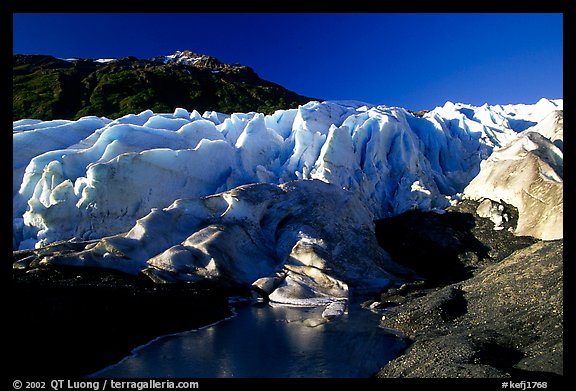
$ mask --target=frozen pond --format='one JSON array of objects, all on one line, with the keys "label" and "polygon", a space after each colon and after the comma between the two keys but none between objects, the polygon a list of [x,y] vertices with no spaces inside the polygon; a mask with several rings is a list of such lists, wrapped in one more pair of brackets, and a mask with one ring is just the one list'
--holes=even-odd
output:
[{"label": "frozen pond", "polygon": [[111,366],[100,371],[92,376],[117,378],[124,377],[177,377],[188,378],[211,377],[369,377],[401,352],[406,346],[396,335],[378,326],[380,316],[362,308],[357,304],[351,304],[347,313],[331,322],[320,324],[322,308],[309,308],[277,306],[244,302],[235,304],[237,313],[235,317],[205,328],[160,338],[136,350],[134,354]]}]

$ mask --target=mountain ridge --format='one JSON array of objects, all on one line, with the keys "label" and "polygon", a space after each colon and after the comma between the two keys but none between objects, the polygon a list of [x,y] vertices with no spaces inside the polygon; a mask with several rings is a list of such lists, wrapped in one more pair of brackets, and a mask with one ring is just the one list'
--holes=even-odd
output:
[{"label": "mountain ridge", "polygon": [[13,120],[28,118],[47,120],[56,119],[77,119],[89,115],[117,118],[124,115],[151,109],[156,112],[170,112],[179,107],[187,107],[202,111],[213,110],[226,113],[254,111],[271,113],[279,109],[291,108],[314,99],[300,95],[273,82],[261,79],[251,67],[238,64],[227,64],[209,55],[199,54],[188,51],[178,51],[171,55],[142,59],[131,56],[116,59],[76,58],[64,59],[42,54],[13,54]]}]

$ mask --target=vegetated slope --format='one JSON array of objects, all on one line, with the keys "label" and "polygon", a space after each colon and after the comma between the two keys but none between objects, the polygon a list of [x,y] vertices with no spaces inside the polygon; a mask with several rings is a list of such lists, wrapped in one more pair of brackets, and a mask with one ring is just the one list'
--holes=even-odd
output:
[{"label": "vegetated slope", "polygon": [[288,90],[277,84],[262,79],[248,66],[225,64],[212,57],[185,51],[173,55],[144,60],[133,57],[100,60],[90,59],[60,59],[46,55],[13,55],[13,120],[32,118],[47,120],[56,119],[77,119],[83,116],[92,115],[113,118],[150,109],[156,112],[171,112],[178,107],[194,108],[199,111],[213,110],[225,113],[254,111],[268,113],[306,103],[312,99]]}]

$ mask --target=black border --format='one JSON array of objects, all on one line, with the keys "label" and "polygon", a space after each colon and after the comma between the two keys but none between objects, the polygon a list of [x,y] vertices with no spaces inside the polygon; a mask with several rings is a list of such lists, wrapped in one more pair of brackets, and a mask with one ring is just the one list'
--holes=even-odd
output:
[{"label": "black border", "polygon": [[[574,75],[576,68],[573,51],[576,46],[576,30],[574,18],[576,3],[570,0],[522,1],[502,1],[488,0],[473,2],[445,2],[432,1],[419,3],[411,1],[369,1],[359,2],[320,0],[294,1],[279,3],[271,1],[247,1],[224,4],[217,2],[192,2],[163,4],[147,2],[100,1],[96,3],[60,0],[42,2],[24,1],[2,6],[2,18],[0,23],[5,31],[2,36],[6,40],[13,35],[6,30],[12,28],[12,13],[51,13],[55,12],[136,13],[148,12],[161,13],[183,13],[187,12],[234,13],[316,12],[325,13],[335,12],[436,13],[467,13],[471,12],[490,13],[498,12],[511,13],[562,13],[564,17],[564,48],[568,48],[564,57],[564,83],[565,127],[567,131],[564,144],[569,156],[564,165],[565,186],[564,190],[568,200],[572,199],[573,180],[572,175],[575,122],[574,90],[576,86]],[[324,386],[337,386],[382,389],[386,387],[427,389],[438,387],[461,390],[465,387],[478,387],[485,390],[501,390],[503,383],[510,379],[360,379],[199,379],[182,379],[183,380],[197,380],[202,390],[208,387],[234,387],[279,385],[315,387]],[[571,226],[568,222],[565,234],[568,238],[564,256],[566,281],[564,294],[565,306],[565,330],[574,330],[573,311],[574,283],[574,266],[571,255]],[[568,331],[564,336],[564,358],[566,373],[562,378],[542,379],[548,382],[547,390],[565,389],[566,384],[576,385],[571,371],[574,355],[574,336]],[[8,66],[11,54],[6,50],[3,64],[6,68],[4,75],[7,87],[11,81]],[[13,389],[14,377],[6,373],[9,383],[5,383],[8,390]],[[569,201],[564,207],[564,216],[571,216],[572,207]],[[7,218],[6,232],[11,232],[12,218]],[[10,263],[6,261],[7,269],[3,276],[11,276]],[[36,376],[21,380],[43,380]],[[13,43],[2,45],[7,49],[13,47]],[[12,112],[7,102],[5,113]],[[4,145],[11,145],[11,140],[6,140]],[[3,132],[8,138],[8,129]],[[12,176],[11,169],[6,177]],[[11,300],[9,295],[3,300]],[[4,320],[9,321],[8,313]]]}]

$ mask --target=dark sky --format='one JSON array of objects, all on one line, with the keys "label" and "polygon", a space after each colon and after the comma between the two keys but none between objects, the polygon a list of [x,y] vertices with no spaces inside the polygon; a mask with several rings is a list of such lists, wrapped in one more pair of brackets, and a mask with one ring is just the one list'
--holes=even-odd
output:
[{"label": "dark sky", "polygon": [[391,106],[401,106],[412,110],[431,109],[448,101],[475,104],[535,103],[542,97],[554,99],[563,97],[563,15],[559,13],[502,13],[448,13],[399,14],[395,13],[178,13],[122,13],[15,13],[13,17],[13,53],[47,54],[59,57],[102,58],[131,56],[147,58],[186,49],[213,56],[225,62],[251,66],[262,78],[275,82],[300,94],[321,99],[350,99]]}]

